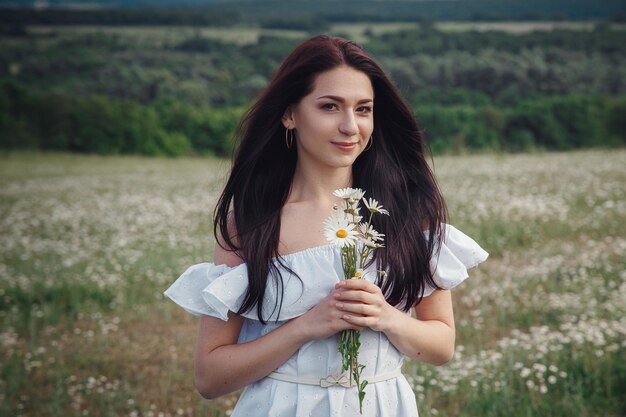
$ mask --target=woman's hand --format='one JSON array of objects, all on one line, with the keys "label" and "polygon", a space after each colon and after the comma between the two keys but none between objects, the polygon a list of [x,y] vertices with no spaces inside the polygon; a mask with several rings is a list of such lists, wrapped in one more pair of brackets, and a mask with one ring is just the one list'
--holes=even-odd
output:
[{"label": "woman's hand", "polygon": [[370,328],[384,333],[392,344],[401,352],[411,358],[431,364],[439,365],[448,362],[453,355],[455,334],[450,290],[437,290],[431,295],[425,298],[415,309],[416,319],[410,316],[387,303],[379,287],[373,283],[362,279],[352,279],[339,282],[334,293],[336,308],[343,312],[341,318],[352,325]]},{"label": "woman's hand", "polygon": [[342,312],[341,318],[352,325],[362,327],[368,327],[375,331],[385,332],[390,326],[399,311],[388,303],[379,287],[373,283],[363,279],[350,279],[342,281],[336,285],[336,289],[332,294],[335,301],[335,307]]},{"label": "woman's hand", "polygon": [[[363,327],[352,323],[344,319],[345,311],[341,309],[337,306],[339,297],[342,291],[336,289],[332,292],[313,308],[303,315],[292,320],[305,334],[305,339],[310,340],[317,340],[324,339],[344,330],[352,329],[361,331]],[[357,312],[353,316],[360,316]]]}]

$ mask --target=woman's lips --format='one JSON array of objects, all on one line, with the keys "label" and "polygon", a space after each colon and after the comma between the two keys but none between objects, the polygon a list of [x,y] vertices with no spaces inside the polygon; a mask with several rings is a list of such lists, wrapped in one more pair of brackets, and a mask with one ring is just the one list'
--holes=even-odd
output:
[{"label": "woman's lips", "polygon": [[353,150],[356,146],[358,142],[331,142],[332,144],[338,148],[343,151],[349,151]]}]

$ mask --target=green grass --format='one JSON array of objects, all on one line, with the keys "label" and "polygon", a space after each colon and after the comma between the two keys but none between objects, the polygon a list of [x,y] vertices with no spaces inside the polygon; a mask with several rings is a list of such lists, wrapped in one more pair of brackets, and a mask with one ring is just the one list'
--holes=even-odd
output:
[{"label": "green grass", "polygon": [[[212,259],[211,213],[228,168],[224,160],[193,158],[171,159],[18,153],[0,155],[0,364],[0,415],[47,416],[197,415],[226,416],[236,401],[237,393],[207,402],[194,391],[192,363],[197,321],[163,298],[162,291],[190,264]],[[476,239],[491,255],[487,262],[471,272],[469,280],[453,291],[457,332],[457,351],[451,363],[439,368],[409,361],[404,371],[416,394],[421,416],[621,416],[626,413],[625,306],[626,190],[625,150],[505,155],[448,156],[435,158],[435,171],[448,201],[452,224]]]}]

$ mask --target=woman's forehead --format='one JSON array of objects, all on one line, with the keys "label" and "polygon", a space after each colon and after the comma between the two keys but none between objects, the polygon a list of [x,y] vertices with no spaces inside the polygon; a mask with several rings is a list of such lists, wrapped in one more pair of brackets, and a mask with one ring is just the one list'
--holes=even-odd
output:
[{"label": "woman's forehead", "polygon": [[372,84],[368,76],[363,72],[347,66],[340,66],[321,73],[315,77],[312,91],[309,95],[316,99],[323,97],[338,97],[357,101],[368,100],[373,100],[374,94]]}]

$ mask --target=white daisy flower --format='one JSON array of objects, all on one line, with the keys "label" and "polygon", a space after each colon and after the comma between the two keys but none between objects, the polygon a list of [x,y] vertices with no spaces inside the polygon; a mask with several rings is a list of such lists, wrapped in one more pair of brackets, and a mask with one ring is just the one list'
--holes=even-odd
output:
[{"label": "white daisy flower", "polygon": [[348,219],[344,216],[331,215],[324,222],[325,227],[324,232],[326,239],[332,243],[342,247],[349,246],[354,246],[356,243],[359,235],[355,229],[355,225],[350,223]]},{"label": "white daisy flower", "polygon": [[377,232],[371,225],[367,226],[369,225],[362,223],[360,224],[359,225],[359,230],[364,238],[366,240],[370,240],[374,242],[384,240],[384,234]]},{"label": "white daisy flower", "polygon": [[373,241],[369,239],[365,239],[364,241],[363,239],[363,245],[366,247],[373,249],[384,247],[384,245]]},{"label": "white daisy flower", "polygon": [[365,205],[370,212],[375,213],[379,213],[387,215],[389,215],[389,212],[385,209],[384,209],[382,205],[378,205],[378,201],[374,199],[370,198],[371,199],[367,199],[363,199]]},{"label": "white daisy flower", "polygon": [[354,223],[359,223],[363,218],[359,214],[358,204],[358,200],[353,200],[351,201],[347,200],[343,200],[342,202],[333,206],[333,208],[338,214],[347,218],[349,222]]},{"label": "white daisy flower", "polygon": [[344,188],[342,189],[338,189],[333,192],[333,196],[334,195],[345,200],[346,199],[359,200],[364,197],[365,192],[363,190],[356,188],[358,189],[348,188]]},{"label": "white daisy flower", "polygon": [[341,188],[343,189],[338,189],[333,192],[333,195],[340,198],[345,199],[353,198],[352,197],[353,193],[353,189],[349,188]]}]

